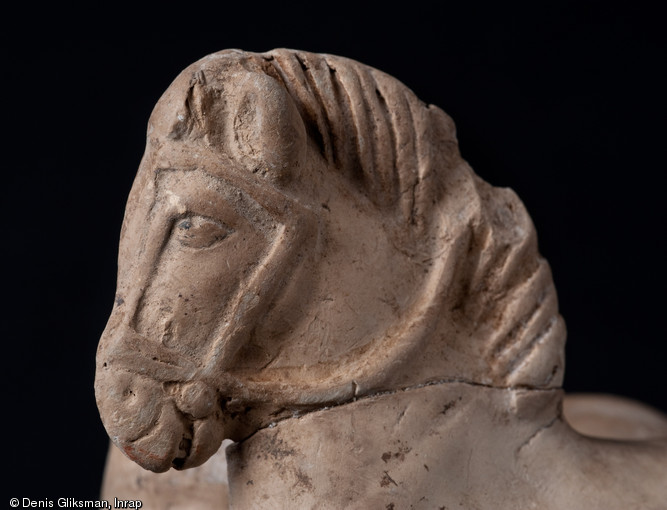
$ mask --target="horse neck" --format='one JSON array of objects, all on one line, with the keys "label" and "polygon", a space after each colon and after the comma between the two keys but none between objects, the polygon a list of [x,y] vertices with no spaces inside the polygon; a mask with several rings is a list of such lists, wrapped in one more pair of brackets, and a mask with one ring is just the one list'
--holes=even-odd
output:
[{"label": "horse neck", "polygon": [[[287,419],[259,431],[249,438],[227,448],[231,508],[405,508],[420,501],[428,507],[450,507],[467,494],[483,492],[487,494],[508,492],[503,476],[489,476],[491,472],[511,475],[520,449],[539,431],[557,420],[562,393],[558,390],[510,390],[463,383],[442,383],[362,398],[350,403]],[[493,491],[492,484],[498,484],[497,491]]]}]

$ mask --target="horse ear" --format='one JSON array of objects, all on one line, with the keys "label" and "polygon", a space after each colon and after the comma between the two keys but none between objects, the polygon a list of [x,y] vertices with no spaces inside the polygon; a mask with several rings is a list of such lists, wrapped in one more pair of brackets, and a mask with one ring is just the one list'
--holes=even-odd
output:
[{"label": "horse ear", "polygon": [[293,100],[282,85],[272,77],[258,73],[249,73],[246,79],[241,81],[237,89],[228,96],[229,117],[227,131],[229,137],[228,144],[235,156],[246,164],[251,171],[260,173],[273,180],[286,181],[292,177],[304,156],[307,143],[305,126]]}]

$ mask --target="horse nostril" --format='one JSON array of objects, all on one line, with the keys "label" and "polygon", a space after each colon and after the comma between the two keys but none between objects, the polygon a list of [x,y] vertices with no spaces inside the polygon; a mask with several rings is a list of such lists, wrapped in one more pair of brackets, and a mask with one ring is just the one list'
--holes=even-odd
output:
[{"label": "horse nostril", "polygon": [[160,415],[162,406],[162,388],[149,379],[138,375],[120,371],[113,371],[111,366],[106,361],[102,363],[103,370],[96,374],[95,390],[97,402],[101,417],[105,427],[110,436],[116,436],[130,440],[137,439],[153,428]]}]

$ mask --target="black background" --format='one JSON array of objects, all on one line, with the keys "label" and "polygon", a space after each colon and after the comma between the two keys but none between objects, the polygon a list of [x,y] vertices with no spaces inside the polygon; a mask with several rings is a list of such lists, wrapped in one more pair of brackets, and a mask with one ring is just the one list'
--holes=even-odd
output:
[{"label": "black background", "polygon": [[440,3],[438,7],[385,5],[364,11],[350,7],[263,7],[254,4],[216,13],[183,9],[173,20],[149,23],[142,37],[127,36],[122,25],[101,34],[70,22],[66,29],[30,32],[19,41],[5,36],[3,83],[5,134],[3,267],[8,283],[3,298],[2,337],[8,371],[3,414],[8,457],[10,497],[93,499],[99,492],[107,441],[94,401],[93,386],[95,349],[113,301],[118,237],[126,198],[143,151],[147,120],[156,101],[182,68],[209,53],[231,47],[254,51],[285,47],[347,56],[383,70],[403,81],[424,101],[441,106],[457,123],[462,154],[482,177],[493,184],[512,187],[524,201],[536,225],[542,254],[550,261],[568,331],[566,383],[567,391],[613,393],[636,398],[667,412],[664,290],[666,285],[665,202],[665,39],[660,13],[639,3],[587,2],[552,2],[526,6]]}]

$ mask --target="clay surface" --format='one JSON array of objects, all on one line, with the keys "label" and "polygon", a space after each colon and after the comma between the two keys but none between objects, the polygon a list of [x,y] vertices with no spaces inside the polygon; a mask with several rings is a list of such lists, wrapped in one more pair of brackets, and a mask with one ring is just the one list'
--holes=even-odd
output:
[{"label": "clay surface", "polygon": [[[115,497],[127,500],[140,500],[150,508],[218,510],[229,508],[229,489],[227,475],[227,465],[225,449],[231,442],[226,440],[216,454],[203,465],[184,471],[171,470],[165,473],[155,473],[145,470],[122,454],[113,444],[109,449],[102,493],[104,499],[111,500]],[[563,399],[563,417],[574,430],[591,437],[626,440],[667,438],[667,417],[655,410],[641,403],[611,395],[583,394],[566,394]],[[383,452],[381,458],[388,463],[391,459],[404,461],[407,447],[403,446],[396,452]],[[279,458],[286,450],[263,451],[261,455]],[[275,496],[263,494],[269,500],[275,500]],[[248,479],[245,484],[254,486],[254,482]],[[442,408],[448,411],[451,406],[447,405]],[[237,482],[244,477],[233,477]],[[239,470],[244,471],[245,467],[242,463]],[[390,481],[383,476],[384,484]],[[245,488],[241,485],[240,490],[245,492]],[[237,459],[239,454],[231,453]],[[279,463],[277,469],[284,467]]]},{"label": "clay surface", "polygon": [[491,508],[658,508],[667,498],[667,441],[658,427],[639,441],[604,441],[577,434],[561,416],[565,330],[548,264],[538,253],[535,229],[522,203],[511,190],[493,187],[479,179],[459,154],[453,122],[440,108],[420,102],[410,90],[389,75],[345,58],[287,50],[257,54],[231,50],[208,56],[183,71],[160,99],[149,121],[146,151],[129,198],[121,236],[116,304],[98,348],[95,390],[100,413],[110,438],[127,457],[155,472],[199,466],[215,454],[224,438],[237,442],[228,449],[230,508]]},{"label": "clay surface", "polygon": [[578,432],[587,436],[610,439],[633,440],[667,438],[667,417],[651,407],[636,401],[612,395],[596,394],[567,394],[563,402],[563,413],[569,424]]}]

